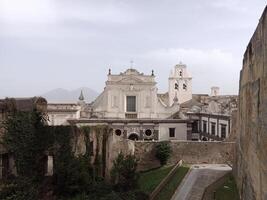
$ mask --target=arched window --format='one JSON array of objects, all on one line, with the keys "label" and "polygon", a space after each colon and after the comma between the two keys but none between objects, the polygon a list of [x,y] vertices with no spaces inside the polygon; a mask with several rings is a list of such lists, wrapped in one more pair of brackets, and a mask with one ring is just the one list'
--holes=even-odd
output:
[{"label": "arched window", "polygon": [[187,86],[185,82],[183,85],[183,89],[186,90],[187,90]]},{"label": "arched window", "polygon": [[182,71],[180,71],[179,74],[182,78]]},{"label": "arched window", "polygon": [[179,87],[178,83],[175,83],[175,90],[179,90]]},{"label": "arched window", "polygon": [[137,141],[139,138],[137,134],[133,133],[129,135],[128,139],[135,141]]}]

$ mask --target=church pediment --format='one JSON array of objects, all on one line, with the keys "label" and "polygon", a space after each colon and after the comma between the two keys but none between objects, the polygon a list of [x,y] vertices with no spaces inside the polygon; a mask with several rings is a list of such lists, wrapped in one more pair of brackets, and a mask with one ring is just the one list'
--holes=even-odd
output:
[{"label": "church pediment", "polygon": [[130,68],[132,69],[128,69],[122,74],[125,75],[143,75],[143,74],[139,72],[135,69]]},{"label": "church pediment", "polygon": [[130,76],[132,77],[127,77],[123,78],[116,83],[125,84],[131,84],[140,83],[144,83],[144,81],[136,77]]}]

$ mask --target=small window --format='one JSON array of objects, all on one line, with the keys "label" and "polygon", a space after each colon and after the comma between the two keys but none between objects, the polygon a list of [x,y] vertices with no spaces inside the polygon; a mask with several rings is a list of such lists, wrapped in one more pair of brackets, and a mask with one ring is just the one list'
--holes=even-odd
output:
[{"label": "small window", "polygon": [[152,135],[152,131],[149,129],[148,128],[145,132],[146,137],[147,136],[151,136]]},{"label": "small window", "polygon": [[126,101],[126,111],[129,112],[136,112],[136,96],[127,96]]},{"label": "small window", "polygon": [[224,138],[225,140],[226,136],[226,125],[221,125],[221,138]]},{"label": "small window", "polygon": [[175,90],[179,90],[179,87],[178,83],[175,83]]},{"label": "small window", "polygon": [[187,86],[184,82],[183,87],[184,88],[182,89],[187,90]]},{"label": "small window", "polygon": [[175,137],[175,128],[169,128],[169,137]]},{"label": "small window", "polygon": [[205,121],[203,121],[203,132],[206,133],[207,133],[207,122]]},{"label": "small window", "polygon": [[116,129],[115,132],[115,133],[117,136],[121,136],[122,132],[120,129]]},{"label": "small window", "polygon": [[214,135],[215,135],[216,129],[216,123],[211,123],[211,134]]},{"label": "small window", "polygon": [[179,72],[181,77],[182,77],[182,71]]},{"label": "small window", "polygon": [[198,133],[198,125],[199,121],[194,121],[192,124],[192,132],[194,133]]}]

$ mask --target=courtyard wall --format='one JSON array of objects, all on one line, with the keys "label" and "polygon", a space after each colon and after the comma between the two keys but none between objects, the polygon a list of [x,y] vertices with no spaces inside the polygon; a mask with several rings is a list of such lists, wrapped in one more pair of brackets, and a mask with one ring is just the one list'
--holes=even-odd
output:
[{"label": "courtyard wall", "polygon": [[[167,164],[176,164],[179,160],[183,160],[185,163],[192,164],[199,164],[204,163],[215,164],[227,164],[232,165],[234,160],[234,152],[235,142],[206,142],[184,141],[169,141],[172,151],[171,156]],[[139,164],[138,166],[140,171],[142,171],[154,168],[161,166],[159,162],[155,157],[155,146],[160,142],[156,142],[136,141],[135,144],[135,154],[139,159]]]}]

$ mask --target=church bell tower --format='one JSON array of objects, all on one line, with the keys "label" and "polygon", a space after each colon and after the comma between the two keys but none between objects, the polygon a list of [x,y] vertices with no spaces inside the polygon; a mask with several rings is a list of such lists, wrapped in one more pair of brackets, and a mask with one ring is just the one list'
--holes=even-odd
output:
[{"label": "church bell tower", "polygon": [[172,106],[174,102],[178,99],[178,103],[180,104],[187,101],[192,99],[192,78],[188,71],[187,72],[187,67],[184,63],[183,65],[181,62],[179,64],[175,65],[174,70],[171,70],[170,76],[169,79],[169,106]]}]

